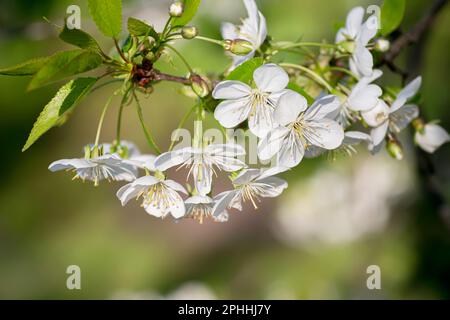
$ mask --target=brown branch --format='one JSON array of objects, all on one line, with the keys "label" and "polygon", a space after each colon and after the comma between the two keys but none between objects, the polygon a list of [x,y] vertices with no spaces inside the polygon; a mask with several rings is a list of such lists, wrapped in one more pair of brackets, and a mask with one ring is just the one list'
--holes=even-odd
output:
[{"label": "brown branch", "polygon": [[429,29],[434,23],[438,15],[448,2],[448,0],[436,0],[433,5],[429,11],[411,30],[404,34],[394,41],[392,45],[390,50],[386,53],[382,59],[382,64],[389,64],[394,65],[393,63],[396,57],[400,54],[402,50],[410,45],[419,41],[426,33]]},{"label": "brown branch", "polygon": [[154,80],[157,81],[168,81],[180,83],[185,85],[189,85],[191,84],[191,80],[187,78],[183,77],[180,77],[162,73],[160,72],[155,72],[155,75]]}]

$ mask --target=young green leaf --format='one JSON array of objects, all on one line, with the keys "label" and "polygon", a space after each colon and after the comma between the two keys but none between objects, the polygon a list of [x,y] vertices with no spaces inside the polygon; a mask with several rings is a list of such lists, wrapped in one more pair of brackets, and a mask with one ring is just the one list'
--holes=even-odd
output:
[{"label": "young green leaf", "polygon": [[105,36],[110,37],[117,38],[120,34],[122,30],[122,4],[121,0],[88,0],[88,2],[90,13],[99,29]]},{"label": "young green leaf", "polygon": [[32,130],[22,151],[26,150],[46,132],[53,127],[59,125],[74,109],[81,100],[90,90],[97,80],[96,78],[77,78],[79,79],[72,80],[59,89],[54,98],[46,105],[33,126]]},{"label": "young green leaf", "polygon": [[57,53],[49,58],[48,62],[37,72],[29,85],[28,90],[32,90],[56,81],[94,69],[98,67],[102,64],[102,57],[96,52],[88,50],[75,50],[71,51],[65,51]]},{"label": "young green leaf", "polygon": [[194,17],[200,5],[201,1],[202,0],[183,0],[184,5],[184,9],[183,13],[180,17],[174,18],[172,20],[172,26],[184,26],[190,22]]},{"label": "young green leaf", "polygon": [[142,21],[131,17],[128,20],[128,30],[131,35],[138,36],[150,36],[156,40],[158,40],[159,36],[157,32],[155,31],[153,27]]},{"label": "young green leaf", "polygon": [[406,4],[406,0],[384,0],[381,10],[381,33],[383,36],[387,36],[398,28],[402,21],[404,16]]},{"label": "young green leaf", "polygon": [[38,58],[27,61],[18,65],[1,69],[0,70],[0,75],[21,76],[26,76],[33,75],[39,71],[48,61],[50,57],[41,57],[43,58]]},{"label": "young green leaf", "polygon": [[309,95],[305,90],[295,83],[291,82],[290,81],[287,88],[296,92],[300,94],[304,97],[305,97],[309,105],[313,104],[314,102],[314,98]]},{"label": "young green leaf", "polygon": [[99,45],[95,39],[90,35],[82,30],[76,29],[68,29],[66,25],[65,25],[59,36],[60,39],[67,43],[78,47],[83,49],[87,49],[101,53],[102,51]]},{"label": "young green leaf", "polygon": [[254,58],[247,61],[242,64],[232,71],[226,78],[226,80],[234,80],[243,82],[249,84],[253,79],[253,73],[258,67],[262,66],[264,62],[262,58],[258,57],[259,58]]}]

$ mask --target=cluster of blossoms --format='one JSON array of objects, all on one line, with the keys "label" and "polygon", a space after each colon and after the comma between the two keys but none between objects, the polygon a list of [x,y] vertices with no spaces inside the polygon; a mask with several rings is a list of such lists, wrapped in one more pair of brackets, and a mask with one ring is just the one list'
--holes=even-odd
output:
[{"label": "cluster of blossoms", "polygon": [[[140,199],[143,208],[151,215],[161,218],[171,216],[175,219],[192,218],[202,223],[207,217],[219,223],[228,221],[231,209],[242,210],[244,202],[251,203],[256,209],[262,198],[272,198],[281,195],[288,185],[278,175],[299,165],[304,158],[314,158],[328,152],[334,155],[338,152],[350,155],[356,151],[355,145],[364,143],[373,155],[385,147],[389,154],[399,160],[403,155],[398,136],[410,123],[415,130],[415,143],[425,151],[431,153],[450,140],[448,133],[435,122],[427,123],[420,117],[417,96],[422,80],[419,76],[399,91],[383,89],[377,82],[384,73],[375,67],[373,50],[388,51],[389,41],[377,37],[380,22],[375,14],[364,21],[365,10],[361,7],[354,8],[348,15],[345,26],[339,30],[334,43],[274,42],[268,35],[266,20],[253,0],[243,0],[249,16],[238,26],[228,22],[222,25],[222,41],[200,36],[196,27],[174,25],[174,19],[183,18],[184,7],[189,1],[174,3],[170,8],[170,18],[163,32],[157,33],[152,29],[143,35],[132,28],[137,35],[129,41],[138,41],[134,46],[126,43],[118,50],[129,71],[123,101],[134,99],[137,104],[139,118],[150,146],[156,150],[158,155],[144,155],[131,143],[117,139],[111,144],[99,144],[97,135],[96,143],[85,147],[85,158],[59,160],[49,166],[50,171],[68,170],[76,172],[75,178],[93,181],[97,186],[100,180],[129,181],[116,194],[123,206],[133,199]],[[192,146],[175,149],[171,146],[168,152],[160,153],[142,119],[142,113],[136,92],[153,93],[153,84],[164,80],[178,82],[190,88],[199,103],[194,108],[200,121],[210,112],[222,127],[227,129],[246,128],[259,140],[254,151],[262,163],[271,160],[271,166],[266,168],[252,167],[245,163],[246,149],[236,142],[216,143],[202,138],[203,133],[196,132]],[[231,57],[233,63],[224,74],[214,79],[208,79],[193,72],[186,60],[169,44],[181,39],[198,39],[221,45]],[[160,73],[153,65],[165,52],[167,48],[179,55],[190,70],[187,78]],[[320,47],[320,54],[304,64],[276,63],[275,55],[286,50],[297,50],[308,46]],[[219,171],[228,173],[233,189],[213,195],[213,181]],[[188,171],[186,181],[192,181],[192,185],[183,185],[167,178],[170,168],[184,168]],[[306,80],[308,87],[302,85]]]}]

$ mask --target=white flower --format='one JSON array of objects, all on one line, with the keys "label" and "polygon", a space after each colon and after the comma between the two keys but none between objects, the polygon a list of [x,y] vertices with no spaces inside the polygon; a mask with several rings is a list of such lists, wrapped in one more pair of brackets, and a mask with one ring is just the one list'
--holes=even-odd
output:
[{"label": "white flower", "polygon": [[334,118],[338,123],[344,127],[348,127],[355,119],[355,112],[366,111],[372,109],[377,105],[379,97],[382,95],[382,89],[377,85],[371,83],[383,75],[381,70],[374,70],[372,76],[361,78],[357,84],[355,85],[350,94],[341,104],[337,110]]},{"label": "white flower", "polygon": [[444,144],[450,141],[450,137],[446,130],[440,126],[434,123],[429,123],[424,126],[421,130],[416,131],[415,136],[415,141],[419,146],[421,148],[425,151],[429,153],[433,153]]},{"label": "white flower", "polygon": [[[356,146],[363,142],[371,143],[371,136],[365,133],[357,131],[346,131],[344,137],[344,139],[340,147],[334,150],[329,151],[333,153],[333,158],[336,153],[343,153],[349,156],[356,153],[355,145]],[[305,153],[305,158],[316,158],[324,153],[328,150],[315,146],[310,146]]]},{"label": "white flower", "polygon": [[207,196],[196,195],[198,196],[193,196],[185,200],[186,212],[185,218],[192,218],[199,221],[200,224],[202,224],[205,218],[212,218],[216,222],[227,222],[229,218],[229,213],[225,210],[217,215],[215,218],[212,214],[214,205],[214,200]]},{"label": "white flower", "polygon": [[307,149],[311,146],[316,146],[324,149],[331,150],[338,148],[342,143],[344,136],[343,128],[335,121],[330,119],[329,115],[334,113],[339,106],[339,99],[335,96],[330,95],[319,99],[308,109],[306,98],[295,92],[288,92],[280,98],[278,107],[274,114],[275,119],[280,125],[268,134],[265,138],[261,140],[258,146],[258,154],[261,160],[268,160],[277,154],[278,165],[289,167],[297,166],[301,161]]},{"label": "white flower", "polygon": [[279,96],[289,90],[285,90],[289,82],[289,76],[283,69],[274,64],[267,64],[260,67],[254,71],[253,78],[256,86],[253,90],[250,86],[239,81],[224,81],[219,83],[214,89],[213,94],[214,99],[224,99],[217,107],[214,114],[216,119],[226,128],[233,128],[248,119],[248,124],[252,133],[259,137],[263,137],[272,129],[276,126],[273,116]]},{"label": "white flower", "polygon": [[286,167],[273,167],[268,169],[247,169],[242,171],[233,181],[234,190],[232,190],[223,192],[215,197],[215,204],[212,213],[214,217],[219,217],[226,209],[231,208],[242,210],[242,203],[248,201],[252,203],[255,209],[257,209],[257,202],[259,202],[261,198],[271,198],[278,197],[288,186],[287,182],[274,176],[289,169]]},{"label": "white flower", "polygon": [[[133,181],[137,176],[137,170],[135,166],[129,163],[126,163],[119,155],[114,153],[115,154],[106,154],[93,157],[86,156],[85,158],[62,159],[54,162],[49,165],[49,170],[53,172],[64,170],[72,171],[76,172],[74,179],[79,178],[83,180],[93,181],[96,186],[98,185],[99,181],[106,180],[111,181]],[[86,147],[91,153],[92,149],[91,146]],[[102,145],[96,150],[102,150],[103,145]],[[108,149],[108,145],[105,144],[105,149]]]},{"label": "white flower", "polygon": [[254,56],[255,51],[259,49],[264,42],[267,36],[267,32],[266,19],[258,9],[254,0],[243,0],[248,13],[248,18],[244,19],[241,26],[236,26],[231,23],[223,23],[221,29],[222,36],[225,40],[229,39],[230,40],[241,39],[249,41],[253,47],[253,51],[246,56],[242,56],[231,54],[233,61],[232,70],[236,67]]},{"label": "white flower", "polygon": [[131,183],[124,186],[117,191],[117,196],[124,207],[131,199],[136,198],[143,197],[143,201],[142,205],[148,214],[164,219],[169,213],[177,220],[185,215],[185,207],[184,202],[179,193],[187,194],[185,188],[176,182],[171,180],[160,179],[149,175],[137,179]]},{"label": "white flower", "polygon": [[348,15],[346,21],[346,26],[338,31],[335,42],[339,43],[347,41],[353,41],[355,46],[350,59],[350,68],[352,72],[361,77],[364,76],[369,76],[372,74],[373,64],[373,56],[367,48],[368,43],[377,34],[379,22],[376,15],[369,17],[363,24],[363,20],[365,12],[362,7],[356,7],[351,10]]},{"label": "white flower", "polygon": [[383,100],[379,99],[376,107],[368,111],[360,113],[364,120],[369,126],[373,127],[371,134],[373,146],[370,148],[375,151],[381,144],[389,131],[394,133],[398,133],[406,127],[413,119],[417,118],[419,114],[418,106],[406,104],[409,99],[415,96],[419,89],[421,84],[421,77],[417,77],[399,93],[396,99],[390,108]]},{"label": "white flower", "polygon": [[215,168],[229,172],[233,172],[241,169],[245,167],[245,163],[235,157],[245,155],[245,150],[240,146],[236,144],[211,144],[204,147],[188,147],[178,150],[161,154],[155,161],[156,169],[163,171],[176,166],[182,165],[190,168],[189,175],[193,174],[194,183],[197,191],[202,195],[206,195],[211,192],[212,177],[215,172]]}]

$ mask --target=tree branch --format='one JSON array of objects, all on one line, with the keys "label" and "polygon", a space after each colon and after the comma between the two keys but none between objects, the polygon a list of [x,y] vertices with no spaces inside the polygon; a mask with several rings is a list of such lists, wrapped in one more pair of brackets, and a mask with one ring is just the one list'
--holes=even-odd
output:
[{"label": "tree branch", "polygon": [[448,2],[448,0],[436,0],[431,8],[427,14],[409,31],[398,38],[392,45],[390,50],[386,53],[382,59],[382,64],[394,66],[394,61],[396,57],[400,54],[402,50],[410,45],[419,41],[426,33],[429,29],[434,23],[438,15],[442,10]]}]

